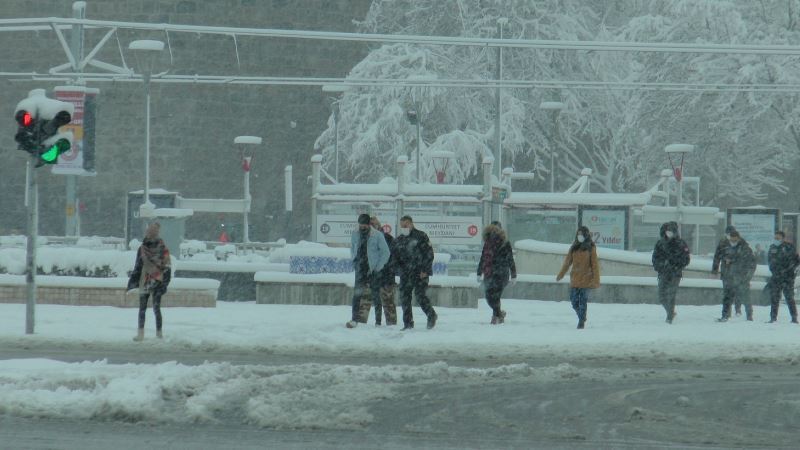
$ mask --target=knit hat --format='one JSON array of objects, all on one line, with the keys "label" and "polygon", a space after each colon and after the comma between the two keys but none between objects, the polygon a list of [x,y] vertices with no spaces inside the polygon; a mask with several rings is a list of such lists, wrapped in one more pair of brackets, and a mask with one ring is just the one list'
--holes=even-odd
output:
[{"label": "knit hat", "polygon": [[736,228],[732,225],[727,225],[725,229],[725,234],[729,234],[732,232],[736,231]]},{"label": "knit hat", "polygon": [[369,214],[368,214],[363,213],[358,216],[358,224],[363,225],[369,225],[370,223],[370,218]]}]

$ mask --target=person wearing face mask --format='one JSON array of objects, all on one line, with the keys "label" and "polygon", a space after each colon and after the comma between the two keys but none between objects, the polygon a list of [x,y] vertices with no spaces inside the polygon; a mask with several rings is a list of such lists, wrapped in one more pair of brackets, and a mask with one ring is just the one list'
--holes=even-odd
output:
[{"label": "person wearing face mask", "polygon": [[682,270],[690,263],[690,252],[688,246],[684,240],[678,236],[678,224],[674,222],[665,222],[660,229],[660,238],[655,245],[652,255],[652,265],[658,276],[658,292],[659,300],[666,312],[666,322],[671,324],[676,314],[675,309],[675,300],[677,291],[682,275]]},{"label": "person wearing face mask", "polygon": [[[730,246],[731,232],[736,231],[735,227],[732,224],[725,227],[725,234],[718,244],[714,254],[711,273],[713,277],[721,278],[720,271],[722,258],[726,251]],[[734,299],[735,312],[736,316],[741,316],[741,304],[738,297]]]},{"label": "person wearing face mask", "polygon": [[737,231],[733,229],[730,233],[729,245],[726,249],[721,259],[720,267],[722,275],[723,295],[722,317],[717,321],[726,322],[731,318],[731,306],[734,299],[738,299],[745,307],[746,316],[748,321],[753,321],[753,310],[750,300],[750,282],[755,271],[756,263],[754,254],[748,243],[743,239]]},{"label": "person wearing face mask", "polygon": [[388,261],[390,253],[383,234],[370,226],[370,215],[361,213],[358,218],[358,228],[351,234],[351,256],[355,275],[354,294],[352,300],[351,320],[346,323],[346,328],[353,328],[358,324],[360,313],[360,302],[362,297],[371,294],[376,316],[376,325],[379,325],[382,311],[380,296],[375,294],[379,291],[370,287],[378,285],[377,275]]},{"label": "person wearing face mask", "polygon": [[403,315],[404,331],[414,328],[412,305],[412,291],[419,305],[427,317],[427,328],[432,329],[435,325],[438,317],[426,293],[427,288],[432,269],[434,254],[428,235],[414,227],[413,219],[409,216],[403,216],[400,221],[400,227],[398,231],[398,236],[395,240],[395,248],[397,252],[397,266],[400,276],[400,292]]},{"label": "person wearing face mask", "polygon": [[159,222],[153,222],[148,226],[142,243],[137,252],[134,268],[130,275],[128,283],[128,290],[138,289],[140,302],[139,307],[137,334],[133,341],[142,341],[144,337],[144,328],[148,301],[151,296],[156,325],[156,334],[158,338],[163,338],[162,329],[161,298],[166,292],[171,280],[171,263],[170,254],[164,242],[159,236],[160,226]]},{"label": "person wearing face mask", "polygon": [[777,321],[778,312],[781,294],[782,292],[791,316],[791,322],[798,324],[797,309],[794,297],[794,283],[796,274],[796,270],[800,262],[796,249],[791,243],[785,241],[785,233],[782,231],[777,231],[774,236],[774,240],[768,251],[768,264],[772,275],[770,281],[771,288],[770,293],[771,306],[769,323],[773,323]]},{"label": "person wearing face mask", "polygon": [[590,289],[594,289],[600,287],[600,268],[595,245],[591,238],[590,230],[585,226],[580,226],[577,231],[576,237],[569,250],[555,280],[560,281],[571,267],[570,278],[570,299],[573,307],[578,317],[577,329],[584,329],[587,318],[587,312]]}]

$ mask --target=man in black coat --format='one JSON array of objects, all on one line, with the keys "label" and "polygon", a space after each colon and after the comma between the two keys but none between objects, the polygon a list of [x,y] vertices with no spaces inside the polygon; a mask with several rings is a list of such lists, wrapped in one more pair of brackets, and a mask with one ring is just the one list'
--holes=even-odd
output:
[{"label": "man in black coat", "polygon": [[678,234],[678,226],[676,222],[665,222],[660,229],[660,238],[655,245],[652,256],[652,264],[654,269],[658,274],[658,291],[659,299],[666,312],[666,322],[671,324],[676,314],[675,309],[675,300],[677,291],[682,275],[682,270],[690,263],[690,252],[687,244]]},{"label": "man in black coat", "polygon": [[795,272],[800,262],[796,249],[791,243],[785,241],[785,233],[782,231],[777,231],[774,236],[774,242],[770,247],[768,253],[768,262],[769,268],[772,274],[770,281],[771,306],[770,315],[770,323],[776,322],[777,318],[781,294],[782,292],[790,312],[792,323],[798,323],[796,303],[794,297],[794,290]]},{"label": "man in black coat", "polygon": [[412,308],[412,290],[419,305],[427,317],[427,329],[434,328],[438,317],[426,293],[427,286],[431,275],[434,255],[428,235],[414,227],[413,220],[410,216],[402,216],[400,223],[400,227],[395,243],[397,268],[400,274],[400,292],[403,314],[404,331],[414,327]]},{"label": "man in black coat", "polygon": [[743,239],[737,231],[733,229],[730,233],[729,245],[725,250],[722,256],[720,266],[722,275],[723,295],[722,317],[717,321],[724,322],[729,321],[731,314],[731,305],[736,297],[744,304],[748,322],[753,320],[753,310],[750,300],[750,282],[756,268],[756,263],[754,254],[748,243]]},{"label": "man in black coat", "polygon": [[[716,248],[712,265],[712,276],[720,277],[721,260],[726,251],[730,246],[730,233],[737,230],[732,224],[725,227],[725,235],[719,242]],[[741,314],[741,304],[739,299],[735,298],[734,302],[735,310],[735,314],[740,317]]]}]

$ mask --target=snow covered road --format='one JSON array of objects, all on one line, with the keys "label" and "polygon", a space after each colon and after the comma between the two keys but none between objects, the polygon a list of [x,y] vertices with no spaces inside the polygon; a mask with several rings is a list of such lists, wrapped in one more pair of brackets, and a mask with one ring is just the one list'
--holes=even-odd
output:
[{"label": "snow covered road", "polygon": [[[506,301],[510,321],[502,326],[488,326],[488,307],[471,310],[439,309],[440,322],[434,330],[361,327],[349,331],[343,327],[349,308],[220,303],[218,309],[166,309],[164,340],[131,341],[135,311],[115,308],[38,306],[37,335],[23,336],[24,305],[0,305],[0,442],[11,443],[13,448],[109,448],[165,447],[170,448],[251,448],[267,446],[283,448],[539,448],[793,448],[800,411],[799,328],[785,320],[777,325],[739,320],[722,324],[714,323],[717,307],[681,307],[675,325],[664,324],[661,308],[651,305],[590,305],[590,329],[575,330],[571,307],[565,302]],[[766,309],[757,308],[757,317],[765,317]]]}]

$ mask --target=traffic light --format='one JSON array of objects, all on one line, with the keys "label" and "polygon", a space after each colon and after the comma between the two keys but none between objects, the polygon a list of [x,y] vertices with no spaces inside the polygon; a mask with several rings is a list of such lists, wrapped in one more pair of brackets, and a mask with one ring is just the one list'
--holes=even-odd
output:
[{"label": "traffic light", "polygon": [[38,156],[39,160],[35,167],[39,167],[45,164],[57,164],[59,155],[70,150],[71,146],[71,133],[57,133],[60,127],[67,124],[71,121],[71,114],[66,110],[60,110],[50,120],[42,120],[39,125],[40,129],[39,141],[40,143]]},{"label": "traffic light", "polygon": [[18,144],[18,149],[31,153],[35,153],[37,150],[37,121],[29,111],[25,110],[18,110],[15,115],[15,119],[18,124],[18,129],[15,135],[15,140]]},{"label": "traffic light", "polygon": [[74,105],[64,102],[47,98],[43,89],[33,89],[27,98],[18,103],[15,113],[15,119],[19,126],[15,138],[19,149],[25,151],[38,158],[36,168],[44,165],[57,163],[59,155],[71,149],[72,132],[59,133],[59,128],[70,123]]}]

